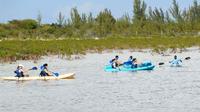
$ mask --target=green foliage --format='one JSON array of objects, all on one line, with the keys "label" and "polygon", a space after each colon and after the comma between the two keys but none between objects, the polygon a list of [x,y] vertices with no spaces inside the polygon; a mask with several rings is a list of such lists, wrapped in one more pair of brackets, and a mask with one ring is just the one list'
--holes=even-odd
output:
[{"label": "green foliage", "polygon": [[130,38],[120,37],[118,38],[112,37],[108,38],[106,38],[97,40],[93,39],[77,39],[55,40],[48,40],[44,41],[38,40],[28,40],[24,41],[18,40],[4,40],[0,42],[0,60],[10,61],[14,61],[20,59],[36,59],[40,57],[41,56],[47,55],[49,54],[62,55],[66,56],[74,54],[84,54],[89,50],[100,52],[103,50],[112,49],[139,49],[150,48],[158,52],[172,48],[174,49],[195,46],[200,46],[200,38],[189,37],[181,38],[175,38],[167,37],[159,38],[161,37],[145,38],[141,38],[143,37],[137,38]]},{"label": "green foliage", "polygon": [[39,12],[37,16],[37,20],[39,28],[41,26],[42,18],[42,16],[40,12]]},{"label": "green foliage", "polygon": [[134,8],[133,13],[134,13],[133,22],[145,21],[144,20],[146,19],[146,15],[145,14],[147,5],[146,4],[143,0],[134,0],[134,3],[133,10]]},{"label": "green foliage", "polygon": [[114,17],[112,15],[110,10],[106,9],[104,9],[104,10],[100,12],[96,19],[96,32],[98,35],[99,36],[105,36],[109,34],[111,34],[112,28],[113,28],[116,21]]},{"label": "green foliage", "polygon": [[173,0],[172,4],[170,9],[166,10],[157,7],[153,8],[149,7],[149,9],[147,12],[147,5],[144,0],[133,0],[133,17],[130,17],[128,13],[125,13],[122,17],[118,18],[114,17],[109,9],[105,9],[101,11],[95,16],[91,13],[88,14],[84,13],[80,13],[76,7],[71,9],[70,17],[66,18],[64,16],[60,11],[58,17],[56,23],[46,24],[42,24],[42,15],[39,13],[37,16],[37,20],[28,19],[22,20],[12,20],[5,24],[0,24],[0,39],[35,39],[47,38],[51,39],[62,38],[69,38],[73,37],[80,38],[96,38],[98,37],[103,38],[113,36],[118,37],[122,36],[129,37],[134,37],[132,36],[138,37],[140,36],[145,37],[149,37],[162,36],[160,37],[169,36],[177,37],[184,36],[192,36],[196,37],[200,35],[200,6],[199,1],[195,0],[191,6],[187,9],[181,10],[180,6],[178,5],[177,0]]},{"label": "green foliage", "polygon": [[59,28],[60,26],[61,28],[64,24],[64,17],[61,12],[59,12],[58,19],[57,20]]},{"label": "green foliage", "polygon": [[[85,19],[87,17],[83,17],[81,20],[81,17],[79,13],[78,12],[77,8],[72,8],[71,11],[71,19],[72,27],[77,28],[75,29],[79,29],[82,24],[82,19]],[[84,16],[85,16],[85,15],[84,14]]]},{"label": "green foliage", "polygon": [[130,35],[131,29],[131,20],[128,14],[123,15],[121,18],[120,18],[116,20],[115,26],[113,32],[114,33],[118,35],[126,36]]},{"label": "green foliage", "polygon": [[24,29],[36,29],[37,27],[37,21],[30,19],[26,19],[24,20],[15,20],[9,21],[9,24],[12,28],[12,26],[16,28],[18,28],[21,29],[19,28]]},{"label": "green foliage", "polygon": [[176,0],[173,0],[173,2],[172,6],[170,10],[171,15],[172,15],[176,22],[182,22],[183,21],[182,14],[180,8],[180,7],[177,2]]}]

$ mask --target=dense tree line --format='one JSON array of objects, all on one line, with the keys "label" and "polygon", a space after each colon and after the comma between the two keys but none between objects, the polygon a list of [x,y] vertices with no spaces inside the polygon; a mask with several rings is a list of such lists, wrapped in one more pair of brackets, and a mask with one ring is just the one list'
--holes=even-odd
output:
[{"label": "dense tree line", "polygon": [[76,37],[83,38],[94,38],[99,37],[99,38],[111,36],[114,37],[124,37],[143,36],[147,37],[156,36],[196,36],[200,35],[200,5],[197,0],[194,0],[192,5],[187,9],[182,10],[176,0],[173,0],[171,7],[167,10],[163,10],[162,8],[156,8],[148,7],[146,3],[142,0],[133,0],[133,17],[130,17],[128,13],[124,14],[122,17],[118,18],[113,17],[112,13],[109,9],[105,9],[99,12],[99,13],[96,17],[91,13],[87,14],[83,13],[79,13],[76,7],[71,9],[70,18],[66,19],[61,12],[58,15],[57,22],[50,24],[41,24],[42,19],[42,15],[43,14],[39,13],[36,20],[31,19],[19,20],[12,20],[5,24],[0,24],[0,38],[72,38]]}]

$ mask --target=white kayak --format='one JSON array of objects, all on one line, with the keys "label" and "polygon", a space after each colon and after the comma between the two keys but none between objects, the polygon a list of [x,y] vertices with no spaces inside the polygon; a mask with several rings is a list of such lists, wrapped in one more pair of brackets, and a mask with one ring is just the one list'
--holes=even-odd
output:
[{"label": "white kayak", "polygon": [[26,77],[22,77],[18,78],[19,77],[12,77],[14,76],[10,77],[0,77],[1,80],[16,81],[21,81],[36,80],[52,80],[67,79],[74,79],[75,73],[69,73],[67,74],[61,75],[57,77],[55,76],[47,76],[43,77],[37,76]]}]

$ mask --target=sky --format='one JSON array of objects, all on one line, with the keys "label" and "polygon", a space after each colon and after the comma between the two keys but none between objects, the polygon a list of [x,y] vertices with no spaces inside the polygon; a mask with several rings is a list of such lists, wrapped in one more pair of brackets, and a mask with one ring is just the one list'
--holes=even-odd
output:
[{"label": "sky", "polygon": [[[61,12],[64,14],[65,18],[69,18],[71,8],[76,7],[80,13],[84,13],[89,14],[87,13],[91,12],[95,15],[96,15],[102,10],[106,8],[110,9],[114,17],[120,17],[124,14],[127,13],[132,16],[133,14],[133,0],[0,0],[0,23],[5,23],[11,20],[16,19],[36,19],[38,14],[41,13],[42,17],[42,23],[51,23],[56,22],[56,21],[58,17],[58,13]],[[172,1],[173,0],[144,0],[147,4],[149,6],[153,7],[157,7],[165,9],[169,9],[171,5]],[[187,8],[193,3],[193,0],[177,0],[182,9]]]}]

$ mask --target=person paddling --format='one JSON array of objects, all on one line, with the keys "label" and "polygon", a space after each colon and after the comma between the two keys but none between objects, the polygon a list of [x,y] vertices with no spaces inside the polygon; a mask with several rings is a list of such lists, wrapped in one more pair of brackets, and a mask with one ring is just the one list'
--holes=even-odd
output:
[{"label": "person paddling", "polygon": [[40,68],[41,69],[40,76],[52,76],[50,71],[49,71],[47,67],[48,67],[48,64],[47,63],[43,64]]},{"label": "person paddling", "polygon": [[113,69],[114,68],[118,67],[123,64],[118,61],[119,57],[120,56],[116,55],[115,58],[110,61],[110,63]]},{"label": "person paddling", "polygon": [[20,64],[16,67],[18,68],[13,72],[17,75],[14,77],[20,77],[18,78],[27,76],[29,75],[24,75],[27,73],[27,71],[22,64]]},{"label": "person paddling", "polygon": [[132,64],[133,56],[130,56],[127,61],[123,63],[124,67],[131,66],[132,66]]},{"label": "person paddling", "polygon": [[168,63],[171,63],[173,65],[180,65],[182,62],[182,60],[177,58],[177,56],[175,55],[173,60]]},{"label": "person paddling", "polygon": [[136,58],[133,58],[132,60],[132,64],[131,68],[137,68],[138,67],[138,63]]},{"label": "person paddling", "polygon": [[129,62],[133,60],[133,56],[130,56],[127,62]]}]

